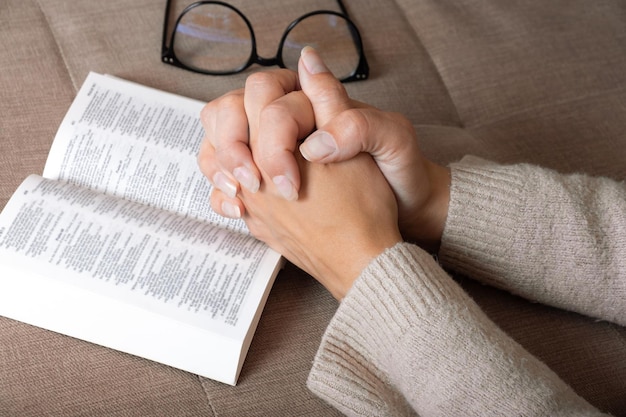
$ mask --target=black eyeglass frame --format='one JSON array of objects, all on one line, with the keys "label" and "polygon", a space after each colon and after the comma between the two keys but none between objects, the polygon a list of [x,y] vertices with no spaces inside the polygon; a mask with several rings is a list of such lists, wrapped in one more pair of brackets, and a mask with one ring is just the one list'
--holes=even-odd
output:
[{"label": "black eyeglass frame", "polygon": [[[165,13],[161,54],[162,62],[197,73],[212,75],[230,75],[242,72],[254,64],[265,66],[272,66],[276,65],[282,68],[286,68],[282,56],[284,43],[291,30],[302,21],[312,16],[324,14],[334,15],[344,19],[348,25],[359,56],[359,61],[354,71],[339,81],[344,82],[364,80],[369,77],[369,66],[365,57],[362,39],[357,27],[349,17],[346,9],[341,0],[336,0],[341,11],[321,10],[306,13],[290,23],[281,37],[276,56],[272,58],[265,58],[258,55],[257,50],[256,38],[251,23],[242,12],[230,4],[220,1],[197,1],[187,6],[178,17],[171,34],[169,47],[167,44],[168,22],[171,6],[171,0],[167,0]],[[243,19],[249,30],[251,38],[252,50],[247,62],[236,69],[228,71],[214,71],[197,68],[186,65],[177,58],[173,48],[177,27],[183,16],[191,9],[205,4],[214,4],[226,7],[234,11]]]}]

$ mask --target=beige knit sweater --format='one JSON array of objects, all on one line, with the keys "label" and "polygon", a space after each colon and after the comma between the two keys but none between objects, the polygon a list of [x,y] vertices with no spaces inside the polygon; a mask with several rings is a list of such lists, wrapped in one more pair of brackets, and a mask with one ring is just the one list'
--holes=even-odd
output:
[{"label": "beige knit sweater", "polygon": [[[402,243],[383,253],[366,268],[340,306],[325,334],[307,383],[311,390],[346,414],[358,416],[580,416],[603,415],[578,395],[544,364],[526,351],[497,327],[429,255],[414,245]],[[439,256],[443,266],[463,273],[481,282],[502,288],[536,301],[626,325],[626,189],[622,183],[579,175],[567,176],[529,165],[502,166],[474,158],[467,158],[452,166],[451,204]]]}]

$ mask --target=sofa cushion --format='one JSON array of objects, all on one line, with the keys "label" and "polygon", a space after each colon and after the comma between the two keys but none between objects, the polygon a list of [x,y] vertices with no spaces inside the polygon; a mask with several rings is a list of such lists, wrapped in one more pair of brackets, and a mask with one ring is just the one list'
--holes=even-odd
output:
[{"label": "sofa cushion", "polygon": [[[626,104],[625,37],[626,18],[620,0],[609,0],[593,5],[583,0],[533,1],[344,0],[361,31],[371,71],[370,80],[345,85],[352,96],[384,109],[404,113],[416,126],[424,152],[440,162],[453,161],[468,153],[504,162],[528,161],[567,171],[582,171],[625,179]],[[111,415],[127,416],[258,415],[336,415],[332,408],[312,395],[304,384],[321,335],[338,304],[314,280],[290,265],[279,276],[267,304],[237,386],[230,387],[171,368],[12,321],[0,317],[0,415],[40,416]],[[157,88],[208,101],[232,89],[242,87],[250,71],[224,78],[191,73],[159,62],[165,2],[112,0],[108,1],[6,0],[0,8],[0,74],[0,208],[27,174],[40,173],[55,132],[72,99],[89,71],[108,73]],[[496,323],[553,369],[593,404],[616,415],[626,415],[626,329],[536,304],[458,277],[462,284]],[[253,1],[233,1],[253,22],[261,56],[273,56],[282,30],[297,16],[315,9],[337,9],[335,0]],[[187,3],[174,1],[177,11]]]}]

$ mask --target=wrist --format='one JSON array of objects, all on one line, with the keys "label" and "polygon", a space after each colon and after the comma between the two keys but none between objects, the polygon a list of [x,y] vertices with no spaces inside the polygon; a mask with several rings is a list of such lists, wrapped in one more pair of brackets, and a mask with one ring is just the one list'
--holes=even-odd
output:
[{"label": "wrist", "polygon": [[[383,230],[384,233],[377,233],[374,231],[367,236],[363,236],[354,241],[360,243],[355,245],[344,253],[344,262],[336,263],[327,266],[327,273],[315,278],[322,283],[331,294],[335,298],[339,301],[343,299],[352,287],[354,283],[371,262],[387,250],[395,246],[399,243],[403,241],[401,234],[397,229]],[[368,237],[371,238],[368,243]]]},{"label": "wrist", "polygon": [[433,252],[438,251],[445,226],[447,218],[450,198],[451,173],[449,168],[437,164],[427,160],[425,162],[425,174],[428,178],[428,182],[430,189],[427,198],[420,207],[414,214],[410,221],[401,225],[403,237],[407,240],[415,243],[427,250]]}]

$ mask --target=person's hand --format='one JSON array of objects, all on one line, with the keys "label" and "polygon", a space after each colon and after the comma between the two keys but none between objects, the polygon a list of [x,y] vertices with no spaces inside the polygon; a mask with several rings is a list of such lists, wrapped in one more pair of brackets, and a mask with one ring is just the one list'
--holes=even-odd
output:
[{"label": "person's hand", "polygon": [[[335,298],[341,300],[368,263],[386,249],[392,247],[402,239],[397,223],[397,207],[394,195],[382,174],[370,156],[366,154],[361,154],[346,162],[327,164],[316,164],[305,161],[301,156],[297,156],[301,178],[299,198],[294,201],[287,200],[271,190],[271,180],[263,172],[259,191],[255,193],[242,189],[238,195],[245,206],[247,212],[243,217],[252,234],[280,253],[293,263],[311,275],[326,287]],[[252,155],[256,155],[256,147],[253,143]]]},{"label": "person's hand", "polygon": [[311,101],[318,130],[312,133],[299,148],[306,160],[324,163],[348,160],[361,152],[370,153],[393,189],[398,202],[400,230],[405,237],[431,249],[436,247],[439,243],[447,215],[450,177],[448,170],[424,158],[419,149],[416,133],[411,123],[402,115],[379,110],[369,106],[356,105],[349,99],[343,85],[330,73],[315,51],[304,49],[299,65],[300,83],[303,91]]},{"label": "person's hand", "polygon": [[[245,209],[236,194],[240,187],[255,193],[260,185],[261,171],[265,172],[280,194],[289,201],[297,199],[300,182],[300,174],[294,156],[298,141],[310,133],[314,127],[314,118],[310,104],[304,95],[287,95],[300,89],[297,74],[292,71],[282,69],[255,73],[248,77],[245,88],[230,92],[208,103],[202,110],[201,118],[205,133],[198,158],[200,169],[219,191],[215,210],[226,217],[240,217]],[[259,141],[263,144],[258,147],[257,164],[253,160],[249,145],[253,141]]]},{"label": "person's hand", "polygon": [[[285,70],[254,74],[249,78],[245,89],[228,94],[206,106],[201,117],[207,133],[199,157],[200,168],[222,192],[213,193],[212,204],[215,210],[230,217],[240,216],[245,208],[235,194],[240,187],[253,191],[258,190],[261,172],[265,172],[280,194],[289,199],[297,199],[300,179],[293,155],[297,141],[304,139],[317,125],[318,129],[299,147],[302,153],[309,161],[325,163],[347,160],[362,152],[370,153],[389,182],[398,200],[400,228],[406,238],[432,248],[439,242],[445,222],[449,197],[449,170],[425,159],[419,151],[415,132],[409,121],[399,114],[384,112],[350,99],[341,83],[334,78],[314,50],[305,47],[299,66],[299,78],[293,73]],[[253,162],[248,145],[255,140],[259,142],[257,164]],[[300,90],[305,94],[288,94]]]},{"label": "person's hand", "polygon": [[[243,216],[252,234],[272,247],[293,263],[320,281],[337,299],[341,299],[368,262],[383,251],[402,240],[397,223],[397,205],[392,191],[371,157],[364,154],[340,164],[312,164],[305,161],[297,152],[296,138],[303,138],[315,128],[315,121],[310,101],[299,88],[295,73],[283,70],[255,74],[247,80],[246,89],[233,92],[208,105],[203,112],[203,122],[207,133],[198,159],[204,173],[218,188],[211,196],[212,207],[217,211],[235,217]],[[294,198],[280,189],[280,182],[277,178],[290,170],[299,190]],[[294,163],[286,172],[286,166],[276,166],[277,171],[261,168],[281,158]],[[247,177],[240,175],[243,170],[255,174]]]}]

